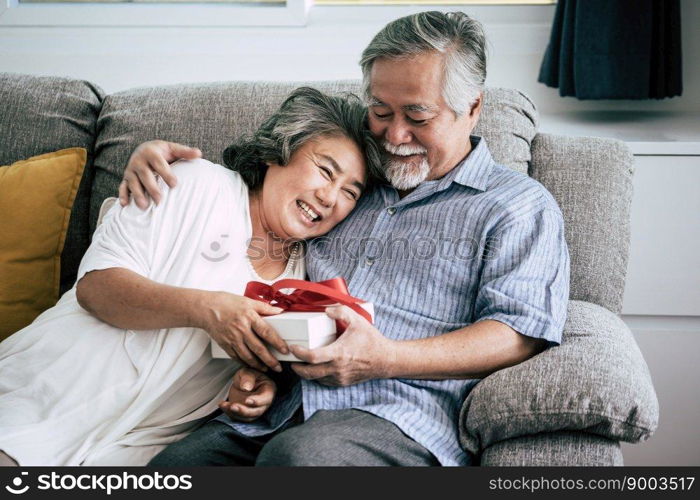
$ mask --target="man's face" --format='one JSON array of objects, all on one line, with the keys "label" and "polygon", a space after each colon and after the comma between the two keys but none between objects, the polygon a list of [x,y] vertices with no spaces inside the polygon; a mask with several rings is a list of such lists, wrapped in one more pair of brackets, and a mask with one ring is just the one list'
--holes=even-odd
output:
[{"label": "man's face", "polygon": [[405,59],[393,59],[379,58],[374,62],[370,75],[370,91],[371,95],[369,119],[370,130],[383,146],[387,155],[387,177],[398,190],[411,190],[423,181],[442,177],[464,159],[471,149],[469,136],[477,121],[481,107],[481,99],[469,110],[459,117],[449,108],[442,95],[443,62],[444,56],[436,52],[427,52]]}]

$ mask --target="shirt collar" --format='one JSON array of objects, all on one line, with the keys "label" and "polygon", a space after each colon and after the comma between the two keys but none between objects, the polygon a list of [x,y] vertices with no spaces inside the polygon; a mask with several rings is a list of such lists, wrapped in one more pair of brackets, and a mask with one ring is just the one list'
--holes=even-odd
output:
[{"label": "shirt collar", "polygon": [[448,174],[443,180],[447,181],[447,184],[454,182],[481,191],[486,191],[488,187],[488,181],[493,168],[494,162],[485,140],[481,137],[472,135],[470,138],[472,145],[472,150],[462,162],[454,170],[454,176]]}]

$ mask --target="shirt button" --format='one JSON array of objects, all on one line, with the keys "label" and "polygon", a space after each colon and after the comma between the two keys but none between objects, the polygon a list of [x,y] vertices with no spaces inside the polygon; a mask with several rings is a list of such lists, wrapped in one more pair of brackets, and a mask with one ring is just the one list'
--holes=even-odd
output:
[{"label": "shirt button", "polygon": [[374,262],[374,259],[370,257],[367,257],[365,260],[366,265],[368,266],[372,266]]},{"label": "shirt button", "polygon": [[396,212],[396,208],[394,207],[391,207],[387,208],[387,213],[391,216],[393,216]]}]

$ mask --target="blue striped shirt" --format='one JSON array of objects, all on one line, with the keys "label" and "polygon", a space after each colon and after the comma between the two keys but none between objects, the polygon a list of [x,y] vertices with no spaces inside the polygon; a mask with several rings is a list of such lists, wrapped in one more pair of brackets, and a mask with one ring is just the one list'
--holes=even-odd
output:
[{"label": "blue striped shirt", "polygon": [[[559,344],[565,319],[569,287],[569,259],[561,213],[553,197],[541,184],[525,175],[495,163],[484,140],[472,136],[473,150],[464,161],[441,179],[424,182],[402,200],[392,186],[382,186],[362,197],[353,213],[326,236],[314,240],[308,247],[307,264],[309,279],[318,281],[340,276],[347,278],[351,294],[375,304],[376,326],[385,337],[400,341],[433,337],[487,319],[501,321],[523,335],[547,340],[550,346]],[[432,452],[442,465],[469,465],[470,459],[458,444],[458,415],[462,402],[479,379],[457,380],[377,379],[346,387],[328,387],[313,381],[300,380],[288,393],[279,395],[264,417],[251,424],[233,422],[225,416],[217,417],[246,435],[262,435],[282,426],[302,403],[305,420],[316,411],[351,408],[366,411],[395,423],[404,433]]]}]

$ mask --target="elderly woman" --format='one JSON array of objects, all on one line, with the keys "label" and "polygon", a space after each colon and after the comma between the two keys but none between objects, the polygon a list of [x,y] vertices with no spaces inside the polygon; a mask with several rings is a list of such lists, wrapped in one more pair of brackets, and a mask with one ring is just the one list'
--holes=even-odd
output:
[{"label": "elderly woman", "polygon": [[[223,156],[228,169],[203,160],[181,161],[174,168],[179,187],[171,189],[159,179],[163,197],[143,211],[134,204],[113,207],[106,215],[80,265],[77,285],[32,323],[0,344],[0,461],[22,465],[143,465],[168,444],[183,438],[219,407],[243,421],[257,416],[270,404],[270,378],[244,367],[233,361],[211,358],[210,338],[251,368],[281,370],[280,364],[268,351],[265,342],[286,353],[288,347],[260,316],[281,312],[276,308],[241,296],[248,280],[271,282],[281,278],[304,278],[303,240],[325,234],[348,215],[368,184],[379,177],[379,152],[366,127],[366,111],[357,99],[328,96],[309,88],[298,88],[251,138],[228,147]],[[256,400],[250,386],[268,386]]]}]

